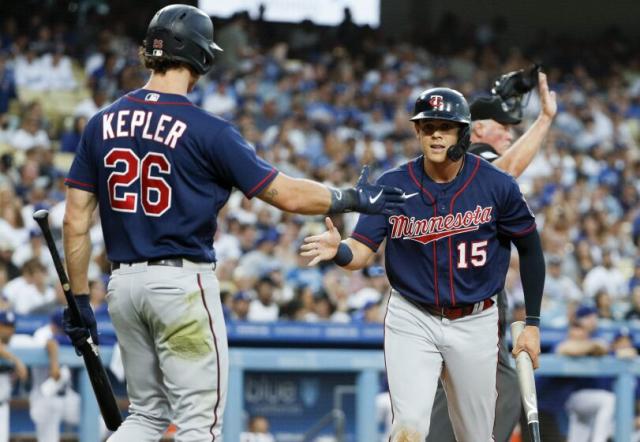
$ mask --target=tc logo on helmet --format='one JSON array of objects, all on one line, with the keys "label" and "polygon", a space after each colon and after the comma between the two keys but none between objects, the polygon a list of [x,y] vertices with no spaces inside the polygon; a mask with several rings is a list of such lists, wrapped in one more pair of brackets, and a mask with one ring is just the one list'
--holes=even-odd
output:
[{"label": "tc logo on helmet", "polygon": [[429,100],[429,104],[432,108],[440,110],[443,106],[443,96],[439,95],[432,95]]}]

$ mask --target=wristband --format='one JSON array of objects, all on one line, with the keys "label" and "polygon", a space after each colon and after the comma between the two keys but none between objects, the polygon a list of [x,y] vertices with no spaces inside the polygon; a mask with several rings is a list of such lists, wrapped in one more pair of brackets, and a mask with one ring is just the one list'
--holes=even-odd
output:
[{"label": "wristband", "polygon": [[336,254],[333,259],[334,263],[340,266],[345,266],[349,264],[353,259],[353,254],[351,250],[347,244],[342,241],[339,246]]},{"label": "wristband", "polygon": [[525,325],[530,326],[534,326],[539,327],[540,323],[540,317],[538,316],[526,316],[525,321]]},{"label": "wristband", "polygon": [[357,190],[354,188],[341,189],[329,188],[331,195],[331,201],[329,209],[327,213],[329,214],[350,212],[357,206]]}]

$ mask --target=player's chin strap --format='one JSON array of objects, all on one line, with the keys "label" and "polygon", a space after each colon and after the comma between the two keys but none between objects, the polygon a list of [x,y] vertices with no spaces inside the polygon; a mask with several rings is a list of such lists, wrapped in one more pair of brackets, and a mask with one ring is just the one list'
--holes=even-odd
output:
[{"label": "player's chin strap", "polygon": [[458,142],[450,147],[447,151],[447,156],[451,161],[456,162],[460,160],[464,155],[468,148],[470,144],[470,125],[465,125],[460,129],[459,133]]}]

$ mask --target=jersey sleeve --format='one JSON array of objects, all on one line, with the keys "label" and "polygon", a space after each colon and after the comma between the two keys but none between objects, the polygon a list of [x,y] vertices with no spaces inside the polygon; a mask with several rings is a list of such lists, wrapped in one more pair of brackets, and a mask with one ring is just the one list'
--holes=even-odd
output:
[{"label": "jersey sleeve", "polygon": [[215,146],[212,147],[213,151],[215,167],[223,180],[242,191],[247,198],[251,198],[261,192],[274,180],[278,173],[277,169],[258,156],[256,152],[233,126],[229,126],[221,130],[215,141]]},{"label": "jersey sleeve", "polygon": [[384,215],[378,215],[360,214],[356,225],[350,236],[354,239],[370,248],[372,251],[376,252],[386,236],[387,230],[387,217]]},{"label": "jersey sleeve", "polygon": [[82,135],[73,161],[65,182],[67,186],[76,188],[94,193],[97,193],[97,167],[91,147],[90,143],[91,137],[90,125],[88,123]]},{"label": "jersey sleeve", "polygon": [[535,217],[531,211],[517,183],[513,177],[509,177],[508,183],[505,187],[500,208],[498,220],[497,219],[498,231],[502,234],[511,237],[523,236],[531,232],[536,228]]}]

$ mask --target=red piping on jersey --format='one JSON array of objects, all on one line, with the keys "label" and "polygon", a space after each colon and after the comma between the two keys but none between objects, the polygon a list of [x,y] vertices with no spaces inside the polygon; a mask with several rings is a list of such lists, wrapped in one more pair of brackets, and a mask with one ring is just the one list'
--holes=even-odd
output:
[{"label": "red piping on jersey", "polygon": [[255,195],[253,194],[277,171],[274,167],[261,181],[257,184],[247,193],[247,197],[251,198]]},{"label": "red piping on jersey", "polygon": [[194,105],[190,102],[167,102],[153,101],[149,101],[141,99],[127,95],[124,98],[135,102],[153,105],[166,105],[187,106],[192,106]]},{"label": "red piping on jersey", "polygon": [[374,252],[375,251],[376,251],[379,245],[369,238],[363,235],[356,232],[352,232],[351,237],[352,237],[360,242],[366,243],[367,246],[371,248],[375,248]]},{"label": "red piping on jersey", "polygon": [[533,221],[532,225],[525,229],[518,232],[507,234],[513,237],[520,237],[525,235],[529,233],[535,229],[536,227],[536,223],[534,222]]},{"label": "red piping on jersey", "polygon": [[200,291],[203,304],[207,313],[209,323],[209,327],[211,331],[213,337],[215,349],[216,359],[216,368],[217,374],[216,378],[217,386],[217,397],[213,412],[214,412],[214,420],[210,427],[210,433],[212,437],[212,441],[215,441],[215,436],[213,432],[218,420],[218,409],[220,401],[221,392],[220,387],[220,376],[221,378],[220,368],[219,353],[217,344],[217,340],[212,321],[212,318],[206,302],[204,291],[202,286],[200,272],[197,275],[197,281]]},{"label": "red piping on jersey", "polygon": [[[434,217],[437,216],[437,205],[435,199],[427,189],[425,189],[417,179],[413,170],[413,163],[409,163],[408,168],[409,174],[411,178],[421,191],[427,195],[430,199],[433,205],[434,211]],[[434,289],[435,305],[439,307],[439,290],[438,286],[437,265],[437,253],[436,240],[433,243],[433,251],[434,273]]]},{"label": "red piping on jersey", "polygon": [[65,181],[65,183],[69,183],[84,187],[90,188],[94,188],[96,187],[92,184],[86,183],[76,180],[70,178],[66,178]]},{"label": "red piping on jersey", "polygon": [[[468,179],[463,185],[454,195],[451,201],[450,206],[450,214],[452,214],[455,201],[460,194],[464,191],[475,177],[479,168],[480,164],[480,159],[481,158],[477,157],[475,166]],[[453,279],[452,251],[452,237],[449,237],[448,243],[449,253],[450,296],[452,306],[456,306]]]}]

